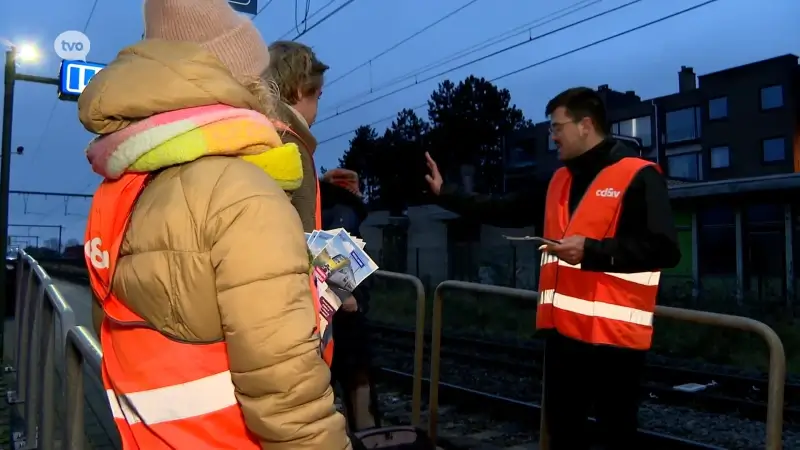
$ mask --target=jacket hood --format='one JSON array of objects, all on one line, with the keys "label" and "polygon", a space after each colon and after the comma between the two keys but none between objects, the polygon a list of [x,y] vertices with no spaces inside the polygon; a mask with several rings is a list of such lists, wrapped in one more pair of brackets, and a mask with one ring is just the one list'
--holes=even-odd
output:
[{"label": "jacket hood", "polygon": [[160,113],[187,108],[219,104],[259,111],[260,107],[258,100],[250,91],[236,80],[229,70],[211,53],[194,43],[148,39],[122,50],[112,62],[94,76],[78,100],[79,119],[87,131],[102,135],[109,134],[124,128],[132,123]]},{"label": "jacket hood", "polygon": [[357,196],[348,190],[324,180],[320,180],[320,188],[321,206],[323,210],[339,205],[343,205],[352,208],[358,217],[360,222],[366,219],[368,212],[366,206],[360,197]]}]

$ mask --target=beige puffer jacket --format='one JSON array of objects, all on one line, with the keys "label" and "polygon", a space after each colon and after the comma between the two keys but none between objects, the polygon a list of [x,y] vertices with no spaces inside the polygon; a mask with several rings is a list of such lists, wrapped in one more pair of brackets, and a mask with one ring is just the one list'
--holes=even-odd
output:
[{"label": "beige puffer jacket", "polygon": [[[309,263],[301,220],[281,187],[258,167],[239,158],[214,156],[163,170],[148,184],[134,208],[113,279],[113,292],[152,326],[164,333],[191,342],[226,341],[232,378],[249,429],[260,438],[264,449],[350,449],[343,416],[335,412],[329,370],[318,354],[319,337],[315,332],[315,314],[309,287]],[[215,102],[244,108],[254,101],[214,56],[197,47],[161,42],[144,41],[127,54],[124,61],[102,70],[80,99],[81,121],[92,132],[124,128],[123,119]],[[97,319],[102,318],[102,310],[97,309]]]}]

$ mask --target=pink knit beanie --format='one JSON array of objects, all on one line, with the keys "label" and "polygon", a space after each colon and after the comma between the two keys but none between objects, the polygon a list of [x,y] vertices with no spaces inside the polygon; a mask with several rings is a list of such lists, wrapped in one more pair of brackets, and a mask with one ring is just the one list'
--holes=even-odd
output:
[{"label": "pink knit beanie", "polygon": [[219,58],[240,82],[259,77],[269,66],[269,51],[261,35],[249,19],[233,10],[226,0],[145,0],[144,8],[145,38],[154,38],[175,41],[186,41],[199,44]]}]

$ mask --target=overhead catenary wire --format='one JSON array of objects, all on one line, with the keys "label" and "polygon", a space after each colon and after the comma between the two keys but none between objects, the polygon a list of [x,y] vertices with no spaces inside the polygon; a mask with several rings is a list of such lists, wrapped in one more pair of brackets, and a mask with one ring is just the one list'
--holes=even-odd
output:
[{"label": "overhead catenary wire", "polygon": [[256,14],[251,17],[251,21],[253,21],[268,7],[272,4],[274,0],[268,0],[257,10]]},{"label": "overhead catenary wire", "polygon": [[[306,19],[307,20],[311,19],[330,6],[337,1],[335,0],[330,0],[308,16]],[[282,40],[286,37],[295,32],[295,27],[292,27],[285,32],[276,39],[276,41]]]},{"label": "overhead catenary wire", "polygon": [[632,1],[598,13],[536,36],[531,36],[526,40],[511,45],[448,69],[418,80],[411,84],[396,89],[389,92],[357,104],[316,121],[317,124],[324,122],[333,118],[353,111],[391,96],[416,86],[422,83],[436,79],[452,72],[469,66],[501,54],[563,31],[613,13],[643,1],[644,0],[632,0]]},{"label": "overhead catenary wire", "polygon": [[[45,140],[46,136],[55,114],[59,101],[58,99],[55,99],[49,112],[43,128],[38,140],[37,144],[29,155],[31,155],[31,159],[35,161],[37,156],[40,152]],[[88,16],[84,24],[83,31],[84,35],[86,33],[90,24],[99,2],[99,0],[94,0]]]},{"label": "overhead catenary wire", "polygon": [[304,31],[300,33],[291,40],[295,41],[301,37],[329,19],[342,10],[346,7],[353,3],[356,0],[348,0],[344,3],[318,21],[309,27],[304,29]]},{"label": "overhead catenary wire", "polygon": [[[637,26],[633,27],[612,35],[572,49],[554,56],[547,58],[500,75],[489,80],[490,82],[494,82],[570,55],[635,32],[680,16],[717,2],[721,0],[708,0],[703,2]],[[320,140],[318,145],[333,141],[351,134],[358,130],[357,128]],[[367,124],[361,125],[373,126],[393,119],[397,117],[397,112]],[[407,109],[412,110],[417,110],[428,106],[427,100],[426,102]]]},{"label": "overhead catenary wire", "polygon": [[[59,103],[57,98],[52,105],[36,146],[35,146],[33,151],[29,153],[33,161],[32,162],[36,160],[36,156],[40,154],[41,150],[46,138],[50,126],[55,115],[55,112]],[[83,31],[84,35],[86,33],[90,24],[99,2],[99,0],[94,0],[88,16],[84,24]],[[52,210],[43,217],[45,218],[51,214],[53,210]]]},{"label": "overhead catenary wire", "polygon": [[396,49],[405,43],[420,35],[470,6],[480,0],[471,0],[461,6],[449,12],[408,36],[392,45],[358,65],[331,81],[326,83],[326,88],[330,88],[334,84],[346,78],[353,73],[362,68],[368,66],[376,60]]},{"label": "overhead catenary wire", "polygon": [[[420,68],[414,69],[400,76],[393,78],[377,87],[372,87],[367,91],[363,91],[338,103],[329,109],[337,111],[347,105],[360,100],[366,95],[374,94],[410,79],[417,79],[422,75],[434,69],[448,64],[464,57],[523,34],[531,32],[536,29],[581,11],[602,2],[604,0],[582,0],[568,6],[506,31],[441,58]],[[328,88],[330,83],[325,83]]]}]

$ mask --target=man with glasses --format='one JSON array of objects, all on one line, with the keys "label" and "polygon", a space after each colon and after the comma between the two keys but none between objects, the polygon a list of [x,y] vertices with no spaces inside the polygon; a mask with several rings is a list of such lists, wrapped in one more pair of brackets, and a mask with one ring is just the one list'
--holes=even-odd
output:
[{"label": "man with glasses", "polygon": [[[546,416],[551,449],[581,450],[590,448],[592,441],[586,430],[587,417],[591,414],[596,418],[600,432],[596,439],[610,449],[642,448],[635,443],[639,400],[639,385],[646,353],[651,346],[653,317],[661,270],[676,266],[681,257],[666,184],[656,164],[642,159],[622,142],[610,138],[605,108],[601,98],[591,88],[571,88],[557,95],[545,107],[550,120],[551,138],[558,147],[559,158],[565,165],[552,176],[545,198],[523,204],[519,195],[510,209],[522,214],[544,202],[544,224],[542,236],[552,242],[543,246],[539,288],[540,296],[536,322],[545,339]],[[462,194],[450,187],[444,188],[436,163],[428,158],[430,174],[426,177],[433,193],[446,198],[440,198],[442,206],[456,205],[459,211],[468,210],[470,204],[481,203],[484,212],[495,198]],[[508,209],[503,198],[495,201]]]}]

